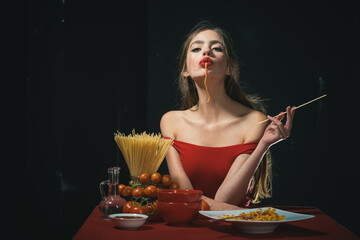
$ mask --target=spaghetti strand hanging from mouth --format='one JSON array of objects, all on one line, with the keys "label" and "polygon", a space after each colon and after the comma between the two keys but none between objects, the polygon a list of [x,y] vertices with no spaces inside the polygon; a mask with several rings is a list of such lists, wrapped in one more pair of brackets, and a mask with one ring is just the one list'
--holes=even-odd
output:
[{"label": "spaghetti strand hanging from mouth", "polygon": [[208,97],[207,103],[208,102],[210,102],[210,96],[207,86],[207,64],[209,63],[205,63],[205,78],[204,83]]}]

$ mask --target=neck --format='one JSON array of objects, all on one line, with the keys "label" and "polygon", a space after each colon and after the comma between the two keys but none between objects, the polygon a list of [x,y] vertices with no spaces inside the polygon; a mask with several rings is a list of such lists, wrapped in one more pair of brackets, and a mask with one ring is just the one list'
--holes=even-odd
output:
[{"label": "neck", "polygon": [[218,81],[217,84],[213,82],[210,85],[208,81],[208,89],[210,96],[210,100],[208,103],[208,95],[206,91],[205,87],[201,87],[197,85],[197,89],[199,98],[199,101],[197,106],[197,110],[205,120],[207,123],[215,122],[227,111],[232,101],[230,97],[226,93],[223,81]]}]

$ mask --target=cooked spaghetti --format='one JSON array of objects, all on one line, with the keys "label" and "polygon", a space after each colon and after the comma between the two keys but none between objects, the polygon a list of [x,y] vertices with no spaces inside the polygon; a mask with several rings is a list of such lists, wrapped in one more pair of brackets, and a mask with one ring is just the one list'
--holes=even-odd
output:
[{"label": "cooked spaghetti", "polygon": [[205,78],[204,83],[208,97],[207,103],[208,102],[210,101],[210,96],[207,86],[207,63],[205,63]]},{"label": "cooked spaghetti", "polygon": [[145,173],[151,174],[157,172],[169,149],[173,142],[173,139],[168,139],[162,138],[161,134],[156,134],[152,133],[151,135],[144,132],[140,134],[136,134],[134,129],[132,133],[127,136],[125,134],[117,132],[114,138],[120,150],[121,151],[129,169],[132,179],[137,178],[140,174]]},{"label": "cooked spaghetti", "polygon": [[240,220],[259,221],[276,221],[285,220],[285,216],[284,215],[280,215],[275,212],[277,210],[274,208],[269,207],[265,210],[263,212],[261,208],[260,208],[255,211],[251,211],[248,213],[242,213],[238,215],[240,216],[230,215],[219,216],[219,218],[231,218],[231,220]]}]

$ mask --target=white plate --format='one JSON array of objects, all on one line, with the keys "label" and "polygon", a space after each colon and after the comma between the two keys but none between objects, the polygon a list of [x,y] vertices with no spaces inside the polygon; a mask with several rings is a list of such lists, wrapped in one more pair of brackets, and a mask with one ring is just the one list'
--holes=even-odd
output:
[{"label": "white plate", "polygon": [[[278,221],[260,221],[238,220],[234,220],[230,219],[224,220],[232,223],[238,229],[243,232],[250,233],[268,233],[273,232],[280,223],[284,223],[308,219],[315,216],[311,215],[302,214],[286,211],[280,209],[276,209],[276,213],[280,215],[285,215],[285,219]],[[241,213],[248,213],[251,211],[256,211],[257,207],[252,209],[233,210],[223,211],[199,211],[199,213],[207,217],[214,219],[220,219],[219,216],[229,215],[233,215],[237,216]],[[263,206],[262,210],[266,210],[268,208]]]}]

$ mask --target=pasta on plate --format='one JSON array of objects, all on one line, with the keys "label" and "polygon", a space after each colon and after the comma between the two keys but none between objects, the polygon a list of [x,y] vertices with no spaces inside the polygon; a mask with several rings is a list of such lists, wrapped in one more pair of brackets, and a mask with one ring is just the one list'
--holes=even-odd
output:
[{"label": "pasta on plate", "polygon": [[263,212],[261,208],[256,209],[255,211],[251,211],[248,213],[241,213],[237,216],[233,215],[235,214],[229,215],[225,214],[222,216],[217,216],[220,218],[231,218],[231,220],[240,220],[259,221],[276,221],[285,220],[285,216],[284,215],[280,215],[275,212],[277,210],[274,208],[269,207],[265,210]]}]

